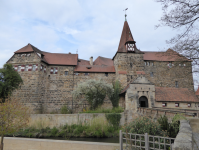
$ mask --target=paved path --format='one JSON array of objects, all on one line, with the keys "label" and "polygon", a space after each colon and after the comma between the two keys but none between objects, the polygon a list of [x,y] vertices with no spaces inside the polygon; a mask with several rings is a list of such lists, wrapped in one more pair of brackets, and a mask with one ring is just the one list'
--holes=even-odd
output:
[{"label": "paved path", "polygon": [[194,150],[199,150],[199,133],[193,133],[194,146]]}]

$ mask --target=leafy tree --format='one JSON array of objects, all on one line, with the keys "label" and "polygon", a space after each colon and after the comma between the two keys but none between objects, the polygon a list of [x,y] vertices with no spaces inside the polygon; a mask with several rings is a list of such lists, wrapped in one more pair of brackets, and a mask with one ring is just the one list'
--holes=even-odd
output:
[{"label": "leafy tree", "polygon": [[105,83],[102,79],[100,80],[89,80],[85,82],[79,84],[78,86],[72,93],[75,99],[79,98],[83,96],[87,100],[90,105],[90,109],[93,110],[102,105],[107,94],[109,94],[113,92],[113,88],[111,84],[109,84]]},{"label": "leafy tree", "polygon": [[115,108],[119,106],[119,95],[121,91],[121,85],[119,81],[117,79],[114,83],[113,81],[113,92],[109,94],[109,98],[111,101],[114,109]]},{"label": "leafy tree", "polygon": [[28,108],[21,103],[16,99],[8,99],[10,100],[6,100],[4,103],[0,103],[0,133],[1,139],[0,146],[0,150],[3,150],[3,143],[4,135],[7,134],[12,134],[18,130],[26,126],[28,122],[29,118],[29,112]]},{"label": "leafy tree", "polygon": [[2,99],[2,101],[0,102],[4,103],[6,99],[7,98],[12,94],[13,90],[17,89],[23,81],[22,80],[19,74],[17,73],[19,72],[16,72],[11,64],[4,64],[3,68],[1,69],[0,70],[0,99]]},{"label": "leafy tree", "polygon": [[181,33],[179,33],[174,37],[167,41],[167,43],[173,45],[172,49],[186,57],[194,61],[192,63],[193,68],[193,72],[199,72],[199,68],[197,67],[199,63],[199,32],[198,28],[199,18],[199,1],[197,0],[155,0],[158,2],[162,4],[162,8],[164,13],[160,20],[160,24],[156,26],[158,27],[163,26],[168,26],[179,31],[181,31]]}]

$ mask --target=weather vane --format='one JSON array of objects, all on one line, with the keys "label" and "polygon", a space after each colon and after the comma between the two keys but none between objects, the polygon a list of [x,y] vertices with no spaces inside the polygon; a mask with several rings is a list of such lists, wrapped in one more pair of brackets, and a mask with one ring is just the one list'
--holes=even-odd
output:
[{"label": "weather vane", "polygon": [[127,18],[126,11],[127,10],[129,9],[127,8],[124,10],[122,11],[125,11],[125,22],[126,20],[126,16]]}]

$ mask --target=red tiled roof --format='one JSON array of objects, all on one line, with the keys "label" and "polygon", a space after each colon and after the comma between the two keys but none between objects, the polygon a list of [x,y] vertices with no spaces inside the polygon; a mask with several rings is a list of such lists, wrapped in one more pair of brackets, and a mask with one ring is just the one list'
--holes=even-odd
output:
[{"label": "red tiled roof", "polygon": [[30,52],[34,52],[34,51],[31,45],[29,44],[24,47],[14,52],[15,53],[19,53]]},{"label": "red tiled roof", "polygon": [[109,66],[114,66],[113,60],[111,59],[99,56],[94,62],[93,65],[99,65],[102,66],[100,65]]},{"label": "red tiled roof", "polygon": [[174,51],[171,49],[169,49],[165,52],[150,52],[144,51],[143,59],[145,60],[158,61],[192,61]]},{"label": "red tiled roof", "polygon": [[195,96],[194,92],[190,91],[186,88],[176,88],[160,87],[155,87],[155,97],[156,101],[163,101],[167,102],[165,101],[172,102],[199,102],[199,99]]},{"label": "red tiled roof", "polygon": [[136,71],[137,74],[141,74],[145,75],[145,72],[143,71]]},{"label": "red tiled roof", "polygon": [[198,85],[198,89],[195,94],[195,95],[199,95],[199,87]]},{"label": "red tiled roof", "polygon": [[127,21],[125,21],[124,24],[122,34],[121,36],[119,45],[117,53],[118,52],[127,52],[126,47],[125,49],[125,44],[129,38],[129,34],[130,35],[132,40],[134,41],[133,36],[132,35]]},{"label": "red tiled roof", "polygon": [[119,74],[127,74],[127,71],[118,71]]},{"label": "red tiled roof", "polygon": [[67,54],[55,53],[51,53],[43,52],[44,56],[44,58],[47,62],[48,64],[57,65],[77,65],[78,58],[78,54]]},{"label": "red tiled roof", "polygon": [[80,60],[80,62],[78,62],[78,64],[75,69],[74,71],[77,72],[104,72],[115,73],[115,71],[114,64],[112,59],[106,58],[99,56],[93,63],[93,65],[91,66],[89,61],[85,60]]}]

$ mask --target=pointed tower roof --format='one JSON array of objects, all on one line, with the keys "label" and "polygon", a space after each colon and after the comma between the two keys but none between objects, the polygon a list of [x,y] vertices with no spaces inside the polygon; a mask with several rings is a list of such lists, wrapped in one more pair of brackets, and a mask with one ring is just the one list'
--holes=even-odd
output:
[{"label": "pointed tower roof", "polygon": [[125,49],[125,44],[128,40],[129,38],[131,38],[129,39],[134,41],[133,37],[131,33],[131,30],[130,29],[127,21],[125,21],[124,24],[122,34],[121,36],[119,45],[117,53],[118,52],[127,52],[126,47]]},{"label": "pointed tower roof", "polygon": [[198,96],[199,96],[199,87],[198,85],[198,89],[195,94]]},{"label": "pointed tower roof", "polygon": [[[114,60],[114,57],[115,57],[117,53],[126,53],[128,52],[125,45],[127,42],[132,42],[136,43],[133,37],[129,26],[127,21],[125,20],[121,36],[119,44],[118,49],[115,55],[113,58]],[[144,53],[142,52],[141,51],[137,49],[136,44],[135,45],[135,53]]]}]

